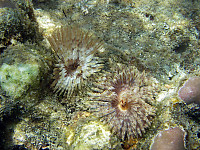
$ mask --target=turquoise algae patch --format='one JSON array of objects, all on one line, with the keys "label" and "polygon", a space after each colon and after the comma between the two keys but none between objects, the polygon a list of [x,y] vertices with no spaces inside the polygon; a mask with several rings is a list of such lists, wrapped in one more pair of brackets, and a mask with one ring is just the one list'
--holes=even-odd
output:
[{"label": "turquoise algae patch", "polygon": [[15,98],[21,97],[24,92],[28,90],[29,86],[35,84],[38,76],[39,76],[39,66],[36,64],[19,64],[9,65],[5,63],[1,66],[0,71],[0,84],[2,88],[6,93],[6,94]]}]

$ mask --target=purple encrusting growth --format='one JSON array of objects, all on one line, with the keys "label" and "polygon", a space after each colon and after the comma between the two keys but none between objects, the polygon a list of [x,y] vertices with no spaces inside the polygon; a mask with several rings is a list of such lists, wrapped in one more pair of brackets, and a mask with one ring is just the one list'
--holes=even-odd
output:
[{"label": "purple encrusting growth", "polygon": [[150,150],[185,150],[184,143],[185,132],[178,127],[174,127],[176,128],[171,128],[167,130],[161,131],[160,134],[159,132],[155,138],[154,137],[153,143]]},{"label": "purple encrusting growth", "polygon": [[200,104],[200,77],[192,77],[188,79],[185,83],[179,90],[178,95],[184,102],[188,104],[193,103]]}]

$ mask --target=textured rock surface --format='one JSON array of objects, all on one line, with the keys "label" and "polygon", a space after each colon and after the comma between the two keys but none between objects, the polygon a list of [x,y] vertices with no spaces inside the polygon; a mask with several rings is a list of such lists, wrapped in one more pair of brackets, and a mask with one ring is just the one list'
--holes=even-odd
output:
[{"label": "textured rock surface", "polygon": [[[187,138],[184,139],[185,147],[191,150],[200,149],[199,134],[199,108],[198,104],[191,104],[183,103],[178,96],[178,91],[183,81],[190,77],[195,76],[199,77],[200,56],[199,35],[200,5],[199,1],[172,0],[96,0],[9,0],[0,3],[0,50],[1,54],[0,65],[1,71],[0,108],[0,149],[68,149],[78,147],[86,147],[89,149],[113,149],[143,149],[147,150],[154,141],[152,139],[161,131],[165,132],[175,127],[182,127],[187,134]],[[97,54],[104,64],[104,68],[97,74],[93,77],[105,79],[103,73],[108,72],[112,74],[112,67],[119,63],[128,67],[133,65],[141,72],[145,71],[149,77],[154,77],[158,81],[160,93],[152,96],[151,93],[147,92],[156,103],[151,104],[156,110],[150,127],[146,128],[141,137],[121,138],[109,128],[104,128],[107,124],[104,125],[94,114],[88,112],[89,108],[87,92],[88,88],[84,88],[84,92],[80,90],[76,91],[73,97],[67,98],[63,95],[56,95],[51,87],[53,80],[53,69],[58,62],[55,55],[51,50],[51,46],[47,41],[46,37],[50,35],[56,29],[54,28],[66,25],[75,26],[93,33],[105,43],[104,50]],[[142,85],[133,92],[143,92],[148,85]],[[126,106],[124,99],[128,94],[123,92],[120,94],[123,106]],[[144,111],[142,110],[136,113],[136,118],[140,118]],[[138,119],[139,124],[143,124],[146,120]],[[87,83],[91,87],[93,78]],[[99,86],[100,90],[104,91],[103,86]],[[94,139],[99,142],[94,145]],[[14,86],[7,86],[15,82]],[[98,92],[94,92],[98,98]],[[120,106],[121,111],[125,108]],[[94,117],[96,120],[89,120]],[[88,47],[94,43],[91,42]],[[125,124],[121,123],[124,128]],[[3,84],[5,80],[7,84]],[[11,91],[7,89],[15,89]],[[11,72],[8,70],[15,70]]]},{"label": "textured rock surface", "polygon": [[15,98],[21,97],[23,93],[27,91],[28,87],[32,84],[32,85],[37,82],[37,79],[39,75],[39,66],[36,64],[23,64],[13,65],[3,64],[0,69],[0,80],[2,89],[7,93],[7,95],[11,96]]}]

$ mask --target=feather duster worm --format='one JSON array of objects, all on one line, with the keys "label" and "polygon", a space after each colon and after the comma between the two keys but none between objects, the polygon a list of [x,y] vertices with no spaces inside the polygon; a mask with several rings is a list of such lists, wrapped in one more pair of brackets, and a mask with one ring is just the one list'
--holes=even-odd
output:
[{"label": "feather duster worm", "polygon": [[117,133],[120,138],[122,139],[141,137],[144,132],[145,134],[145,128],[149,127],[153,118],[155,114],[155,108],[153,102],[155,102],[153,97],[156,92],[155,90],[157,85],[153,79],[148,77],[145,72],[141,73],[134,67],[127,67],[124,65],[119,65],[113,69],[111,73],[105,73],[103,77],[99,77],[96,81],[92,87],[90,92],[88,92],[91,102],[91,110],[95,111],[94,113],[104,121],[108,123],[111,127],[113,132]]},{"label": "feather duster worm", "polygon": [[53,74],[54,76],[54,81],[52,84],[53,87],[55,87],[55,91],[61,94],[67,95],[67,97],[71,96],[74,92],[76,89],[80,90],[84,82],[93,74],[101,70],[102,66],[100,62],[98,57],[94,57],[95,53],[103,48],[103,44],[100,40],[95,38],[87,32],[87,33],[81,30],[76,27],[67,26],[65,27],[61,27],[55,30],[52,35],[47,38],[51,46],[51,47],[55,53],[57,61]]}]

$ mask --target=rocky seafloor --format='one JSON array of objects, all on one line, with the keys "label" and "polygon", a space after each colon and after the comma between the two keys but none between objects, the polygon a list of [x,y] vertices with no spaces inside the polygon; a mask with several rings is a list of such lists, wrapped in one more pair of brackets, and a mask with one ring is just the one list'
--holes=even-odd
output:
[{"label": "rocky seafloor", "polygon": [[200,47],[200,0],[194,0],[63,0],[0,0],[0,149],[4,150],[89,150],[96,149],[162,150],[195,150],[200,149]]}]

